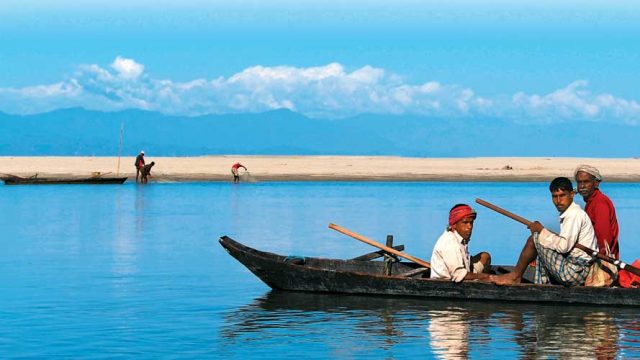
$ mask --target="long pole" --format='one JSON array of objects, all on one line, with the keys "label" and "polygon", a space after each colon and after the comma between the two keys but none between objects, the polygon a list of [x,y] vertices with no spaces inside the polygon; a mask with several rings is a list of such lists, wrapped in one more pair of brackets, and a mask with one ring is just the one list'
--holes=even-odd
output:
[{"label": "long pole", "polygon": [[[576,243],[575,247],[593,256],[605,261],[613,264],[621,270],[625,270],[636,275],[640,276],[640,269],[637,268],[623,262],[618,259],[615,259],[600,253],[581,244]],[[508,211],[481,199],[476,199],[476,203],[480,204],[514,220],[519,222],[527,226],[529,226],[532,222],[526,219]]]},{"label": "long pole", "polygon": [[424,267],[429,268],[431,267],[428,262],[399,251],[390,247],[388,247],[382,244],[358,234],[340,226],[331,223],[328,228],[330,228],[361,241],[378,248],[387,252],[406,259],[418,264]]},{"label": "long pole", "polygon": [[116,176],[119,176],[120,163],[122,147],[123,143],[123,137],[124,127],[124,123],[121,123],[120,133],[119,144],[118,152],[117,169]]}]

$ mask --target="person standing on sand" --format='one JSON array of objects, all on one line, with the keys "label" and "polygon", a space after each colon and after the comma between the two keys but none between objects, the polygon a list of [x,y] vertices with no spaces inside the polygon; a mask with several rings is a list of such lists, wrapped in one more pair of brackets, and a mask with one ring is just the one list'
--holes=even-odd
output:
[{"label": "person standing on sand", "polygon": [[431,259],[431,278],[442,279],[448,279],[455,282],[460,282],[464,280],[488,280],[491,266],[491,257],[489,253],[483,252],[471,257],[469,253],[468,246],[473,230],[473,225],[477,215],[475,211],[469,206],[465,204],[457,204],[450,210],[448,224],[447,228],[437,241],[434,247]]},{"label": "person standing on sand", "polygon": [[247,171],[247,168],[243,165],[238,162],[231,166],[231,172],[233,176],[233,182],[235,183],[239,183],[240,179],[240,177],[238,171],[239,168],[244,168],[245,171]]},{"label": "person standing on sand", "polygon": [[140,175],[140,173],[142,169],[145,165],[144,155],[144,151],[140,151],[140,152],[137,156],[134,164],[136,168],[136,184],[138,181],[138,179]]},{"label": "person standing on sand", "polygon": [[532,234],[527,241],[512,272],[502,275],[491,275],[490,280],[494,283],[500,285],[509,285],[521,282],[522,277],[529,263],[536,258],[536,266],[534,280],[535,284],[547,284],[552,283],[567,286],[580,286],[584,284],[593,260],[591,256],[582,250],[575,248],[577,242],[588,248],[597,250],[598,246],[594,230],[589,217],[573,200],[575,194],[571,180],[565,177],[560,177],[553,180],[549,187],[553,204],[559,212],[560,233],[556,234],[548,230],[538,221],[531,223],[528,227]]},{"label": "person standing on sand", "polygon": [[599,185],[602,180],[600,173],[597,168],[587,165],[579,165],[574,172],[578,194],[579,192],[585,202],[585,210],[592,222],[600,251],[601,253],[619,260],[619,246],[618,241],[619,229],[614,205],[610,199],[603,193],[599,189]]}]

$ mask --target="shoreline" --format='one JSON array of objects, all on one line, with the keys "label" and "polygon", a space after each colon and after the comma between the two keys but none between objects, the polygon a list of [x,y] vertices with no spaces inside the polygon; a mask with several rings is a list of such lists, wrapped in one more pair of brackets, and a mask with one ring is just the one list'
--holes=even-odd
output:
[{"label": "shoreline", "polygon": [[[585,158],[513,157],[439,158],[411,158],[387,156],[263,156],[233,155],[186,157],[156,157],[146,155],[146,162],[156,161],[150,182],[231,181],[230,166],[238,161],[247,167],[252,181],[389,181],[410,182],[431,181],[454,182],[544,182],[563,175],[572,178],[574,169],[581,164],[589,164],[598,168],[602,174],[604,182],[640,182],[640,158]],[[0,156],[0,176],[7,174],[27,177],[36,174],[40,177],[89,177],[96,171],[105,176],[128,176],[130,181],[135,178],[134,156],[121,157],[118,170],[118,157],[76,157],[48,156],[29,157],[15,156]],[[246,180],[247,174],[240,178]]]}]

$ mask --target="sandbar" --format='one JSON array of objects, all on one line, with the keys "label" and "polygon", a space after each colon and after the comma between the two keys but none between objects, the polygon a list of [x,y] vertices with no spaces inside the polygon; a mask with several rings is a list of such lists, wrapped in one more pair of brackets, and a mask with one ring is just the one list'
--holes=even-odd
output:
[{"label": "sandbar", "polygon": [[[235,155],[187,157],[155,157],[149,154],[145,157],[147,164],[154,160],[151,182],[206,181],[232,181],[230,169],[235,162],[240,162],[248,168],[248,174],[242,175],[242,179],[254,181],[492,181],[522,182],[527,181],[548,181],[558,176],[573,177],[573,170],[580,164],[589,164],[598,168],[607,182],[640,182],[640,158],[583,158],[507,157],[439,158],[417,158],[386,156],[257,156]],[[28,177],[36,174],[40,177],[84,177],[99,174],[103,176],[129,176],[129,180],[135,180],[134,156],[122,157],[81,157],[45,156],[36,157],[4,156],[0,158],[0,176],[7,174]]]}]

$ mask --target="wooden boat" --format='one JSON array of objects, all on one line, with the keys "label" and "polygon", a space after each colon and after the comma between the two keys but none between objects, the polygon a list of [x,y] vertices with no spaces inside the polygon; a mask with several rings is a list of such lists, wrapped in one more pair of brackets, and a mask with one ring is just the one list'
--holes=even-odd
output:
[{"label": "wooden boat", "polygon": [[10,176],[1,177],[6,185],[33,185],[56,184],[123,184],[127,179],[127,177],[110,177],[98,176],[75,178],[43,178],[35,176],[27,178],[10,175]]},{"label": "wooden boat", "polygon": [[[523,283],[506,286],[500,286],[479,281],[456,283],[447,280],[429,279],[428,270],[422,270],[418,264],[397,261],[391,262],[390,275],[385,275],[385,261],[370,261],[374,254],[383,255],[381,251],[349,260],[286,256],[257,250],[244,245],[224,235],[219,241],[223,248],[271,288],[279,290],[368,295],[415,297],[472,300],[523,302],[559,303],[630,306],[640,306],[640,288],[594,287],[566,287],[558,285],[536,285],[531,282],[533,272],[530,268],[525,274]],[[508,272],[512,267],[495,265],[492,269],[498,273]]]}]

